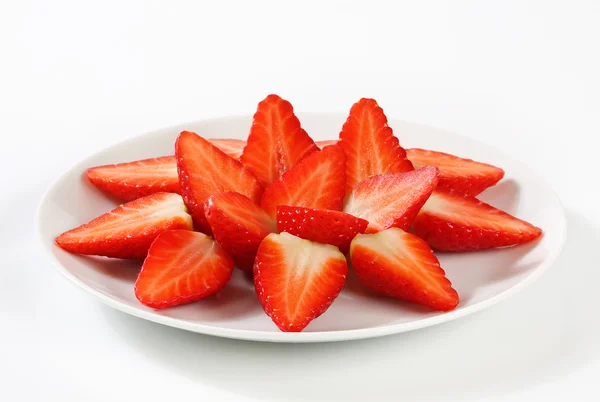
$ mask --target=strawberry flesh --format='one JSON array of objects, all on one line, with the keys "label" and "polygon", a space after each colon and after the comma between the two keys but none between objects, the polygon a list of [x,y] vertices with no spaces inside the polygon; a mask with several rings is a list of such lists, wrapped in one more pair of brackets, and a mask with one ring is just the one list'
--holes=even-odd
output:
[{"label": "strawberry flesh", "polygon": [[158,235],[164,231],[178,229],[192,230],[192,220],[187,212],[181,196],[177,194],[167,193],[156,193],[151,195],[129,202],[93,220],[88,223],[66,232],[57,237],[55,241],[57,245],[66,250],[73,253],[102,256],[116,258],[145,258],[151,244]]},{"label": "strawberry flesh", "polygon": [[459,303],[458,293],[453,289],[450,281],[446,278],[445,273],[429,246],[422,240],[414,235],[397,228],[393,228],[374,234],[358,235],[352,242],[350,251],[352,267],[360,281],[372,290],[380,294],[424,305],[436,310],[446,311],[453,310]]},{"label": "strawberry flesh", "polygon": [[135,284],[135,295],[141,303],[151,308],[160,309],[198,301],[217,292],[227,284],[231,277],[234,266],[234,262],[220,246],[211,238],[201,233],[191,231],[173,230],[160,234],[152,244]]},{"label": "strawberry flesh", "polygon": [[266,313],[281,330],[287,332],[300,332],[313,320],[325,312],[343,288],[348,272],[346,260],[343,255],[336,247],[308,241],[287,233],[271,234],[264,239],[258,250],[254,267],[254,281],[257,295],[260,303]]}]

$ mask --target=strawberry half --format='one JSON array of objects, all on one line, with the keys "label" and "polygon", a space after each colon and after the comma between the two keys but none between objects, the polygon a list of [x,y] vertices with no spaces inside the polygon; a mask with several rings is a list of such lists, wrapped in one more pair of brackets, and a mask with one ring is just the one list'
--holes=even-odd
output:
[{"label": "strawberry half", "polygon": [[398,227],[404,230],[408,229],[420,209],[436,187],[439,170],[435,167],[429,166],[420,169],[404,173],[380,175],[369,178],[358,184],[350,194],[345,204],[344,211],[354,216],[365,219],[370,223],[366,233],[373,233],[393,227]]},{"label": "strawberry half", "polygon": [[326,148],[325,147],[330,145],[334,145],[339,141],[337,140],[325,140],[321,141],[315,141],[315,145],[320,149]]},{"label": "strawberry half", "polygon": [[370,177],[382,174],[407,172],[413,170],[412,164],[406,157],[406,152],[400,145],[392,130],[388,125],[387,119],[382,109],[374,99],[363,98],[352,106],[349,116],[342,129],[339,138],[347,156],[347,177],[346,192],[349,193],[357,184]]},{"label": "strawberry half", "polygon": [[446,311],[453,310],[459,303],[458,293],[453,289],[450,281],[446,278],[444,270],[440,266],[439,262],[427,244],[419,238],[398,228],[392,228],[375,234],[357,235],[351,244],[350,252],[353,269],[360,281],[375,292],[392,297],[424,305],[437,310]]},{"label": "strawberry half", "polygon": [[234,262],[227,254],[213,239],[199,232],[176,230],[161,233],[152,244],[135,284],[135,295],[141,303],[151,308],[160,309],[198,301],[217,292],[227,284],[231,277],[234,266]]},{"label": "strawberry half", "polygon": [[181,195],[169,193],[156,193],[127,203],[83,225],[64,233],[57,237],[55,241],[58,246],[72,253],[103,256],[117,258],[145,258],[151,244],[158,235],[166,230],[181,229],[192,230],[192,219],[187,213]]},{"label": "strawberry half", "polygon": [[265,312],[283,332],[300,332],[313,320],[325,312],[343,288],[348,272],[347,264],[343,254],[334,246],[316,243],[285,233],[271,234],[264,239],[258,250],[254,267],[254,282],[259,301]]},{"label": "strawberry half", "polygon": [[528,242],[537,238],[542,234],[542,230],[509,214],[480,201],[474,197],[435,191],[424,205],[414,221],[414,232],[423,239],[434,249],[446,251],[468,251],[510,246]]},{"label": "strawberry half", "polygon": [[90,182],[100,189],[120,199],[128,201],[159,192],[163,192],[180,193],[179,182],[177,174],[177,167],[173,156],[161,157],[141,160],[127,163],[123,163],[93,167],[86,171],[86,175]]},{"label": "strawberry half", "polygon": [[193,218],[195,227],[199,230],[210,235],[211,229],[205,217],[205,204],[209,197],[213,194],[225,191],[236,191],[248,197],[255,202],[259,201],[263,191],[262,187],[254,175],[237,160],[227,155],[207,140],[192,132],[184,131],[178,137],[175,145],[178,173],[183,198]]},{"label": "strawberry half", "polygon": [[289,233],[298,237],[320,243],[333,245],[339,248],[342,253],[347,253],[352,240],[358,233],[364,233],[368,225],[368,221],[361,219],[340,211],[317,209],[312,209],[293,206],[277,206],[277,226],[279,231]]},{"label": "strawberry half", "polygon": [[437,188],[441,190],[454,191],[463,194],[475,196],[487,188],[493,186],[504,177],[504,170],[491,165],[455,156],[450,154],[439,152],[414,148],[406,150],[408,158],[416,168],[431,165],[438,167],[440,171],[439,181]]},{"label": "strawberry half", "polygon": [[266,189],[263,195],[260,205],[271,217],[276,218],[276,206],[283,205],[336,210],[342,210],[345,187],[345,153],[339,145],[327,146],[321,151],[314,152],[296,165]]},{"label": "strawberry half", "polygon": [[246,145],[246,141],[237,139],[209,139],[210,142],[225,153],[235,159],[239,159],[241,156]]},{"label": "strawberry half", "polygon": [[259,103],[241,159],[242,163],[251,170],[265,187],[271,184],[307,155],[319,149],[303,128],[301,128],[300,122],[294,113],[292,104],[276,95],[269,95]]},{"label": "strawberry half", "polygon": [[252,273],[255,255],[261,242],[268,234],[277,231],[275,221],[255,203],[244,195],[234,192],[224,192],[211,195],[206,206],[206,217],[211,227],[215,239],[234,260],[239,269]]}]

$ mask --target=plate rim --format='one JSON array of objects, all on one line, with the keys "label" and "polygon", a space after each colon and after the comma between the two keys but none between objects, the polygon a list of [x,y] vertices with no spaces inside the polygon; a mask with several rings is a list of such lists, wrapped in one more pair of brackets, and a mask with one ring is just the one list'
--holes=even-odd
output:
[{"label": "plate rim", "polygon": [[[289,332],[263,331],[227,328],[198,323],[162,315],[128,305],[100,292],[68,272],[53,254],[52,247],[54,243],[48,244],[42,233],[43,224],[41,220],[43,209],[54,191],[74,170],[83,168],[86,160],[145,137],[156,136],[167,130],[181,130],[187,126],[216,123],[234,119],[249,119],[253,114],[240,114],[192,121],[162,127],[154,130],[144,132],[114,143],[86,156],[59,175],[47,188],[38,204],[35,215],[35,232],[45,254],[56,268],[69,280],[83,290],[97,297],[102,303],[127,314],[156,323],[201,334],[232,339],[263,342],[294,343],[334,342],[372,338],[407,332],[428,327],[455,320],[479,312],[512,296],[533,283],[553,265],[562,251],[567,235],[567,221],[564,207],[555,191],[537,171],[518,159],[498,148],[483,141],[438,127],[392,118],[388,119],[391,127],[396,123],[423,127],[455,135],[477,143],[509,159],[521,169],[527,170],[542,185],[547,188],[559,207],[561,213],[556,222],[561,233],[557,246],[553,248],[538,268],[518,283],[496,295],[473,305],[460,309],[406,323],[395,324],[356,329],[312,332]],[[322,118],[326,116],[345,117],[345,113],[329,112],[297,112],[298,117],[309,116]]]}]

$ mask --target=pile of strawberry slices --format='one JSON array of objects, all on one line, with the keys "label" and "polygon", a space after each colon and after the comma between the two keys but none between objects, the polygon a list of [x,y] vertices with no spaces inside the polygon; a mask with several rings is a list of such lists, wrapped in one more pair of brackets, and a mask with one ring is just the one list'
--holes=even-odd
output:
[{"label": "pile of strawberry slices", "polygon": [[302,127],[289,102],[271,94],[258,104],[247,140],[206,139],[196,133],[185,131],[176,138],[175,155],[88,169],[87,177],[96,187],[128,203],[57,237],[55,242],[68,252],[117,258],[144,259],[135,286],[135,296],[145,306],[160,309],[198,301],[213,294],[228,284],[235,266],[252,276],[258,300],[266,313],[282,331],[301,331],[313,320],[327,310],[344,286],[350,265],[362,283],[375,292],[442,311],[453,310],[460,300],[432,250],[460,252],[518,245],[539,238],[541,229],[476,199],[477,195],[503,178],[503,169],[444,153],[420,149],[403,149],[375,99],[362,99],[353,105],[337,140],[314,142]]}]

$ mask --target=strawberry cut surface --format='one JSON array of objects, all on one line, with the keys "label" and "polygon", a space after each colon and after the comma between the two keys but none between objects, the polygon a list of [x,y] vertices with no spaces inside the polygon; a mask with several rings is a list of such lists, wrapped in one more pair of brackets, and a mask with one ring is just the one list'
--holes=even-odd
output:
[{"label": "strawberry cut surface", "polygon": [[374,99],[363,98],[353,105],[339,136],[339,142],[343,147],[347,156],[347,177],[346,192],[349,193],[357,184],[370,177],[383,174],[407,172],[413,170],[413,166],[406,156],[406,152],[400,145],[392,130],[382,109]]},{"label": "strawberry cut surface", "polygon": [[146,306],[157,309],[166,308],[197,301],[216,293],[226,285],[231,277],[234,266],[233,260],[213,239],[199,232],[176,230],[164,232],[158,236],[151,246],[135,284],[135,294],[137,299]]},{"label": "strawberry cut surface", "polygon": [[436,310],[446,311],[453,310],[459,304],[459,296],[447,278],[437,259],[428,245],[422,240],[414,235],[397,228],[392,228],[373,234],[357,235],[352,242],[350,254],[353,269],[360,281],[373,291],[388,296],[424,305]]},{"label": "strawberry cut surface", "polygon": [[175,145],[179,180],[183,198],[193,218],[195,227],[204,233],[211,235],[212,231],[205,217],[205,203],[212,194],[227,191],[235,191],[246,196],[255,202],[259,201],[263,191],[262,187],[255,176],[238,161],[229,156],[205,139],[194,133],[185,131],[179,135]]},{"label": "strawberry cut surface", "polygon": [[252,272],[255,257],[259,246],[263,239],[269,234],[277,231],[275,220],[263,211],[260,207],[247,197],[235,192],[225,192],[215,194],[210,197],[206,206],[206,217],[211,227],[215,239],[234,260],[237,267],[245,271]]},{"label": "strawberry cut surface", "polygon": [[432,165],[438,167],[440,171],[439,183],[436,189],[448,191],[453,191],[463,194],[476,196],[487,188],[493,186],[504,177],[504,171],[498,167],[445,153],[415,148],[406,150],[408,158],[416,168]]},{"label": "strawberry cut surface", "polygon": [[369,225],[367,229],[368,234],[394,227],[398,227],[404,230],[408,229],[420,209],[436,187],[439,170],[435,167],[429,166],[420,169],[404,173],[380,175],[369,178],[358,184],[349,195],[344,208],[345,212],[368,221]]},{"label": "strawberry cut surface", "polygon": [[339,145],[332,145],[313,153],[301,161],[265,190],[260,205],[271,217],[276,218],[276,208],[280,205],[286,205],[312,208],[342,210],[345,186],[345,153]]},{"label": "strawberry cut surface", "polygon": [[66,232],[57,237],[55,241],[57,245],[66,250],[73,253],[119,258],[132,258],[136,259],[145,258],[151,244],[158,235],[166,230],[183,229],[192,230],[192,220],[186,211],[186,208],[180,195],[169,193],[156,193],[151,195],[129,202],[93,220],[88,223]]},{"label": "strawberry cut surface", "polygon": [[254,269],[254,280],[256,291],[260,304],[280,330],[287,332],[300,332],[313,320],[325,312],[343,288],[348,272],[347,264],[343,254],[334,246],[315,243],[284,232],[280,234],[270,234],[262,241],[257,254]]},{"label": "strawberry cut surface", "polygon": [[312,152],[318,151],[318,147],[302,127],[299,120],[294,113],[292,105],[287,101],[276,95],[271,94],[258,104],[258,108],[254,116],[247,142],[241,157],[242,163],[251,170],[265,187],[277,180],[297,163]]},{"label": "strawberry cut surface", "polygon": [[435,191],[424,205],[414,221],[413,229],[416,234],[427,242],[432,248],[443,251],[470,251],[517,245],[531,241],[541,236],[542,230],[526,222],[481,201],[474,197],[437,191]]},{"label": "strawberry cut surface", "polygon": [[364,233],[368,225],[368,221],[361,219],[340,211],[304,208],[293,206],[277,206],[277,226],[280,232],[286,232],[301,238],[324,244],[329,244],[338,247],[342,253],[347,253],[352,240],[358,233]]}]

